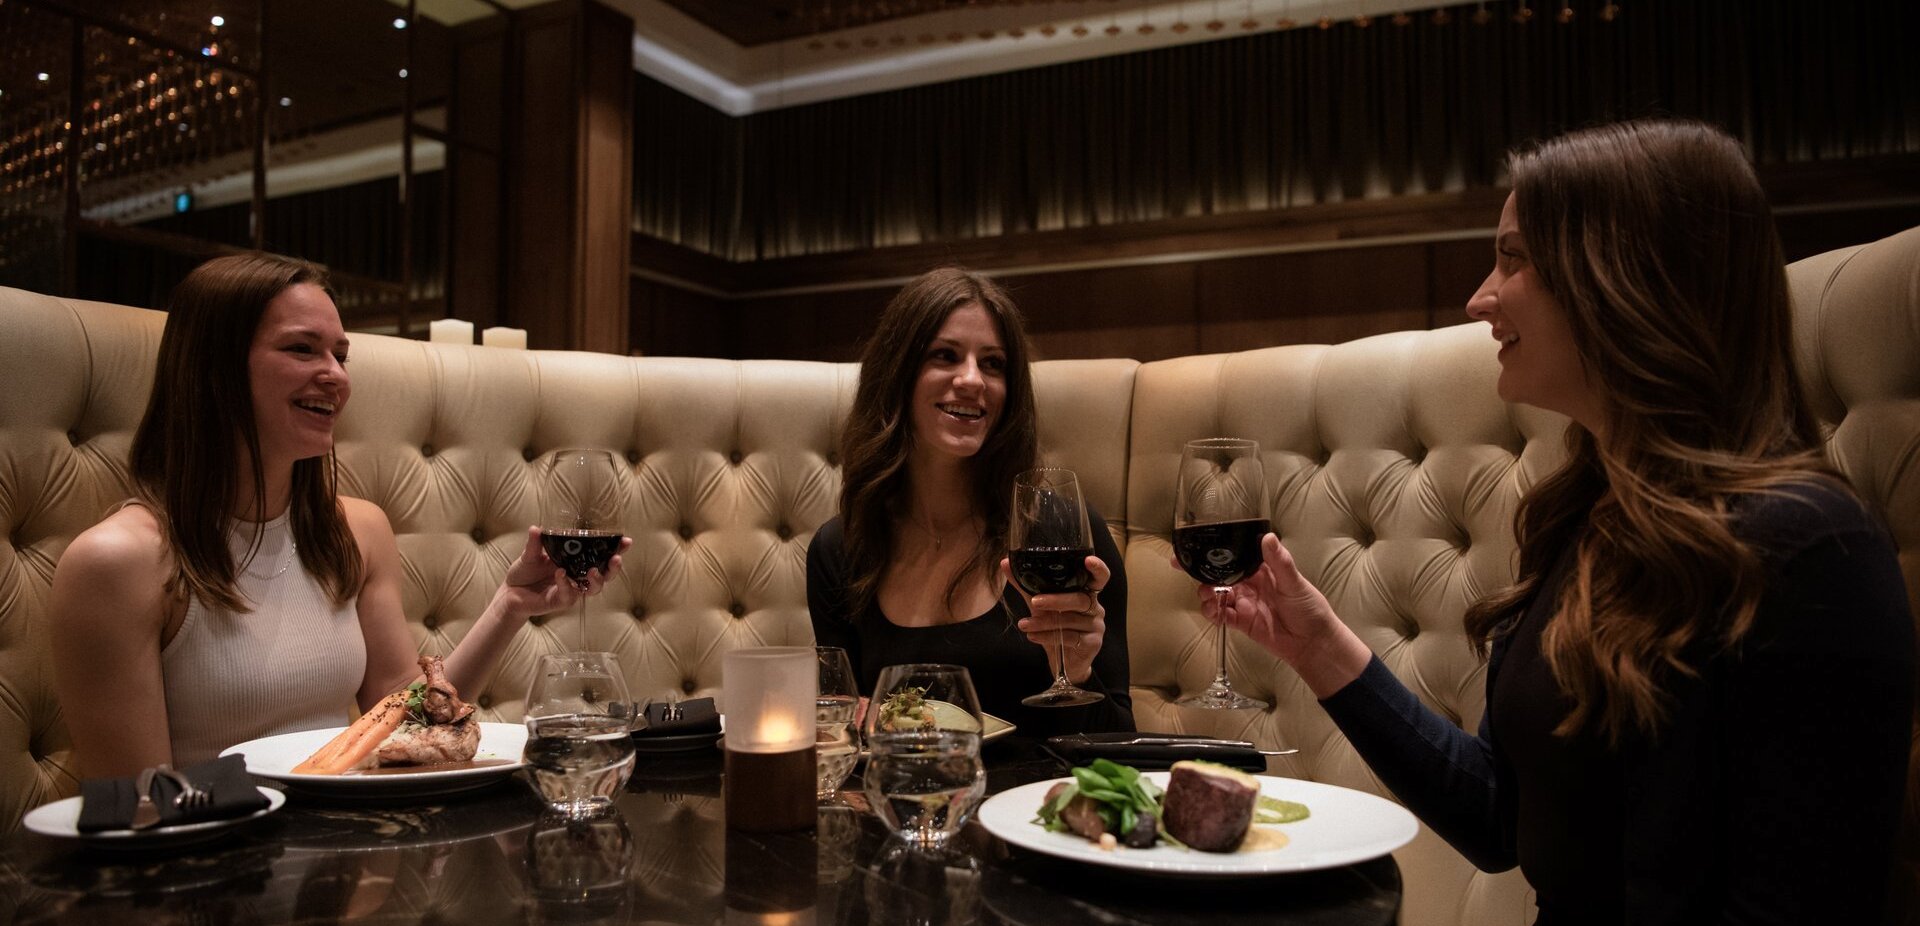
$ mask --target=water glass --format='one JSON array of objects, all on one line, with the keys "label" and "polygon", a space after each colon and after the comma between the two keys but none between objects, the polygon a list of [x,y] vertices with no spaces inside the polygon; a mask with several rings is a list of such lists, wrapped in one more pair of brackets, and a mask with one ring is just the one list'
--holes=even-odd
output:
[{"label": "water glass", "polygon": [[526,720],[529,733],[524,755],[534,787],[551,810],[565,818],[578,819],[593,816],[608,808],[629,777],[635,761],[631,734],[631,705],[626,682],[616,657],[610,653],[567,653],[542,656],[528,694]]},{"label": "water glass", "polygon": [[965,667],[936,664],[911,664],[885,667],[881,673],[863,723],[869,753],[863,789],[871,807],[902,840],[917,847],[939,847],[962,828],[985,793],[986,775],[980,756],[982,721],[977,696]]},{"label": "water glass", "polygon": [[858,756],[853,720],[858,706],[858,688],[847,653],[841,647],[816,647],[819,680],[816,707],[817,800],[833,799],[857,762]]}]

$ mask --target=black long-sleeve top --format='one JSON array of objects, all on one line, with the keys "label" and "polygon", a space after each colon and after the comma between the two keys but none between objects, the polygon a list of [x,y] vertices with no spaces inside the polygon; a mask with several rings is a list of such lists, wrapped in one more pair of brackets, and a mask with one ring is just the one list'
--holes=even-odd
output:
[{"label": "black long-sleeve top", "polygon": [[1019,701],[1048,687],[1052,672],[1044,650],[1029,641],[1014,623],[1029,613],[1019,592],[1009,584],[992,610],[967,621],[926,627],[904,627],[892,622],[874,606],[859,614],[850,614],[846,596],[850,581],[841,520],[837,517],[820,526],[809,547],[807,596],[817,643],[847,649],[863,694],[870,694],[882,668],[889,665],[920,662],[957,664],[967,667],[985,712],[1014,723],[1022,735],[1041,737],[1064,733],[1133,730],[1126,635],[1127,589],[1123,561],[1100,515],[1088,508],[1095,553],[1107,566],[1111,577],[1098,596],[1105,611],[1104,643],[1082,688],[1103,693],[1104,700],[1087,706],[1052,708],[1024,706]]},{"label": "black long-sleeve top", "polygon": [[1537,641],[1567,570],[1557,568],[1519,624],[1496,638],[1488,667],[1488,710],[1475,737],[1424,707],[1376,657],[1353,683],[1321,702],[1385,784],[1435,831],[1484,871],[1521,867],[1537,891],[1542,923],[1878,923],[1906,783],[1914,692],[1914,628],[1891,539],[1853,497],[1833,487],[1804,486],[1743,505],[1735,531],[1761,551],[1770,577],[1753,628],[1736,646],[1704,661],[1697,677],[1669,683],[1674,711],[1658,736],[1608,749],[1585,737],[1550,736],[1568,702],[1542,663]]}]

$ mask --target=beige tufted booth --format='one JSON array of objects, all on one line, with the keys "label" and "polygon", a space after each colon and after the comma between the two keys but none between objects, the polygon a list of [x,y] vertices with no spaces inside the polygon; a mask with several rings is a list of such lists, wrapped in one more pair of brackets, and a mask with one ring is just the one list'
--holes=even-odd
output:
[{"label": "beige tufted booth", "polygon": [[[1510,518],[1520,494],[1559,461],[1563,418],[1495,400],[1493,343],[1479,323],[1326,346],[1294,346],[1143,364],[1122,360],[1042,362],[1035,371],[1047,461],[1077,469],[1124,547],[1132,590],[1130,629],[1137,717],[1144,728],[1232,733],[1302,749],[1273,771],[1379,792],[1381,787],[1291,671],[1243,640],[1231,648],[1240,687],[1275,704],[1265,713],[1181,712],[1170,702],[1211,679],[1214,638],[1197,616],[1192,584],[1168,564],[1173,472],[1183,440],[1226,433],[1258,438],[1266,451],[1275,524],[1347,620],[1428,704],[1470,728],[1483,710],[1484,669],[1468,652],[1459,621],[1466,602],[1508,580],[1512,558]],[[626,525],[637,541],[624,578],[591,605],[585,629],[592,646],[622,653],[638,695],[671,699],[716,692],[721,654],[736,646],[807,641],[803,557],[813,529],[834,512],[839,481],[833,449],[857,376],[852,365],[652,358],[438,346],[361,334],[353,349],[354,394],[339,435],[346,490],[380,503],[393,521],[407,565],[405,609],[423,651],[449,651],[497,581],[539,506],[533,459],[561,445],[611,447],[632,463],[633,502]],[[75,787],[45,657],[48,586],[63,547],[125,494],[124,458],[146,394],[163,317],[157,313],[0,290],[0,821]],[[1832,456],[1894,527],[1910,589],[1920,589],[1920,229],[1872,245],[1827,254],[1793,265],[1800,357],[1822,417],[1834,424]],[[1517,925],[1531,913],[1519,875],[1483,876],[1425,832],[1399,855],[1406,882],[1404,923]],[[527,627],[476,699],[489,719],[517,719],[534,655],[573,647],[583,629],[569,613]]]}]

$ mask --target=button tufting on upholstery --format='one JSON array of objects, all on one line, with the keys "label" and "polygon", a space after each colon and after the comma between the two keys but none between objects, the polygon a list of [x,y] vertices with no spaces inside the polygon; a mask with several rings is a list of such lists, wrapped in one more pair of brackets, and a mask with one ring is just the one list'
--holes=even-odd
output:
[{"label": "button tufting on upholstery", "polygon": [[832,466],[838,466],[840,462],[839,455],[835,452],[830,451],[825,456],[825,462]]},{"label": "button tufting on upholstery", "polygon": [[439,625],[439,619],[437,615],[429,614],[422,619],[422,626],[429,630],[435,630]]},{"label": "button tufting on upholstery", "polygon": [[635,620],[645,620],[648,612],[645,606],[641,605],[636,605],[630,611]]},{"label": "button tufting on upholstery", "polygon": [[747,609],[743,603],[736,601],[729,606],[729,611],[735,618],[743,617]]},{"label": "button tufting on upholstery", "polygon": [[482,528],[476,526],[470,533],[471,537],[476,544],[483,544],[486,540],[486,536]]},{"label": "button tufting on upholstery", "polygon": [[476,701],[477,705],[482,708],[490,708],[492,704],[492,700],[490,694],[482,694]]},{"label": "button tufting on upholstery", "polygon": [[76,430],[69,430],[66,435],[70,445],[77,446],[84,442]]},{"label": "button tufting on upholstery", "polygon": [[537,454],[533,448],[523,448],[522,453],[523,461],[530,462],[536,460]]},{"label": "button tufting on upholstery", "polygon": [[743,461],[744,457],[742,453],[738,450],[734,450],[729,453],[728,458],[730,463],[737,466]]},{"label": "button tufting on upholstery", "polygon": [[543,626],[547,619],[546,615],[535,615],[528,618],[528,623],[533,626],[538,627]]},{"label": "button tufting on upholstery", "polygon": [[1356,530],[1354,539],[1363,547],[1370,547],[1376,540],[1375,533],[1370,529],[1363,526]]},{"label": "button tufting on upholstery", "polygon": [[783,541],[790,540],[793,536],[793,532],[790,526],[783,523],[777,527],[775,533]]},{"label": "button tufting on upholstery", "polygon": [[433,444],[428,443],[423,445],[421,449],[421,453],[423,457],[431,458],[437,453],[436,449]]},{"label": "button tufting on upholstery", "polygon": [[641,453],[636,449],[631,449],[626,452],[625,457],[629,464],[637,465],[640,461],[642,457]]},{"label": "button tufting on upholstery", "polygon": [[694,535],[694,531],[691,525],[682,523],[678,529],[679,536],[684,540],[691,540]]},{"label": "button tufting on upholstery", "polygon": [[682,686],[681,686],[684,693],[692,694],[697,688],[696,682],[691,679],[683,681]]}]

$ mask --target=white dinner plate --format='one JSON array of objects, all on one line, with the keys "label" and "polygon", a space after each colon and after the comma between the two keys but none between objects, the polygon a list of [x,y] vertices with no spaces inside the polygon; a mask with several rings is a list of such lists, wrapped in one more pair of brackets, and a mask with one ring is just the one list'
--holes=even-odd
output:
[{"label": "white dinner plate", "polygon": [[366,798],[433,797],[490,786],[523,766],[522,756],[527,735],[523,724],[481,722],[481,740],[474,760],[500,762],[476,768],[418,771],[384,770],[376,774],[296,774],[292,770],[345,729],[341,727],[277,735],[241,743],[224,750],[221,755],[244,754],[249,774],[283,783],[289,790],[337,798]]},{"label": "white dinner plate", "polygon": [[278,791],[263,787],[258,789],[268,802],[268,806],[250,815],[147,828],[142,830],[121,829],[82,833],[77,828],[83,798],[75,796],[43,805],[28,812],[22,821],[27,830],[50,837],[79,839],[97,847],[144,850],[181,846],[209,841],[278,810],[285,803],[285,797]]},{"label": "white dinner plate", "polygon": [[[1164,875],[1226,877],[1315,870],[1352,864],[1387,854],[1411,841],[1418,829],[1414,816],[1400,805],[1373,795],[1328,784],[1269,776],[1257,776],[1264,795],[1307,805],[1311,816],[1295,823],[1254,826],[1275,829],[1288,836],[1288,843],[1280,848],[1246,852],[1216,853],[1178,849],[1164,843],[1145,849],[1117,847],[1110,851],[1074,834],[1048,832],[1033,821],[1048,790],[1063,778],[1021,786],[992,796],[980,808],[976,818],[989,832],[1011,844],[1040,853],[1100,865]],[[1143,772],[1144,776],[1164,789],[1169,772]]]}]

